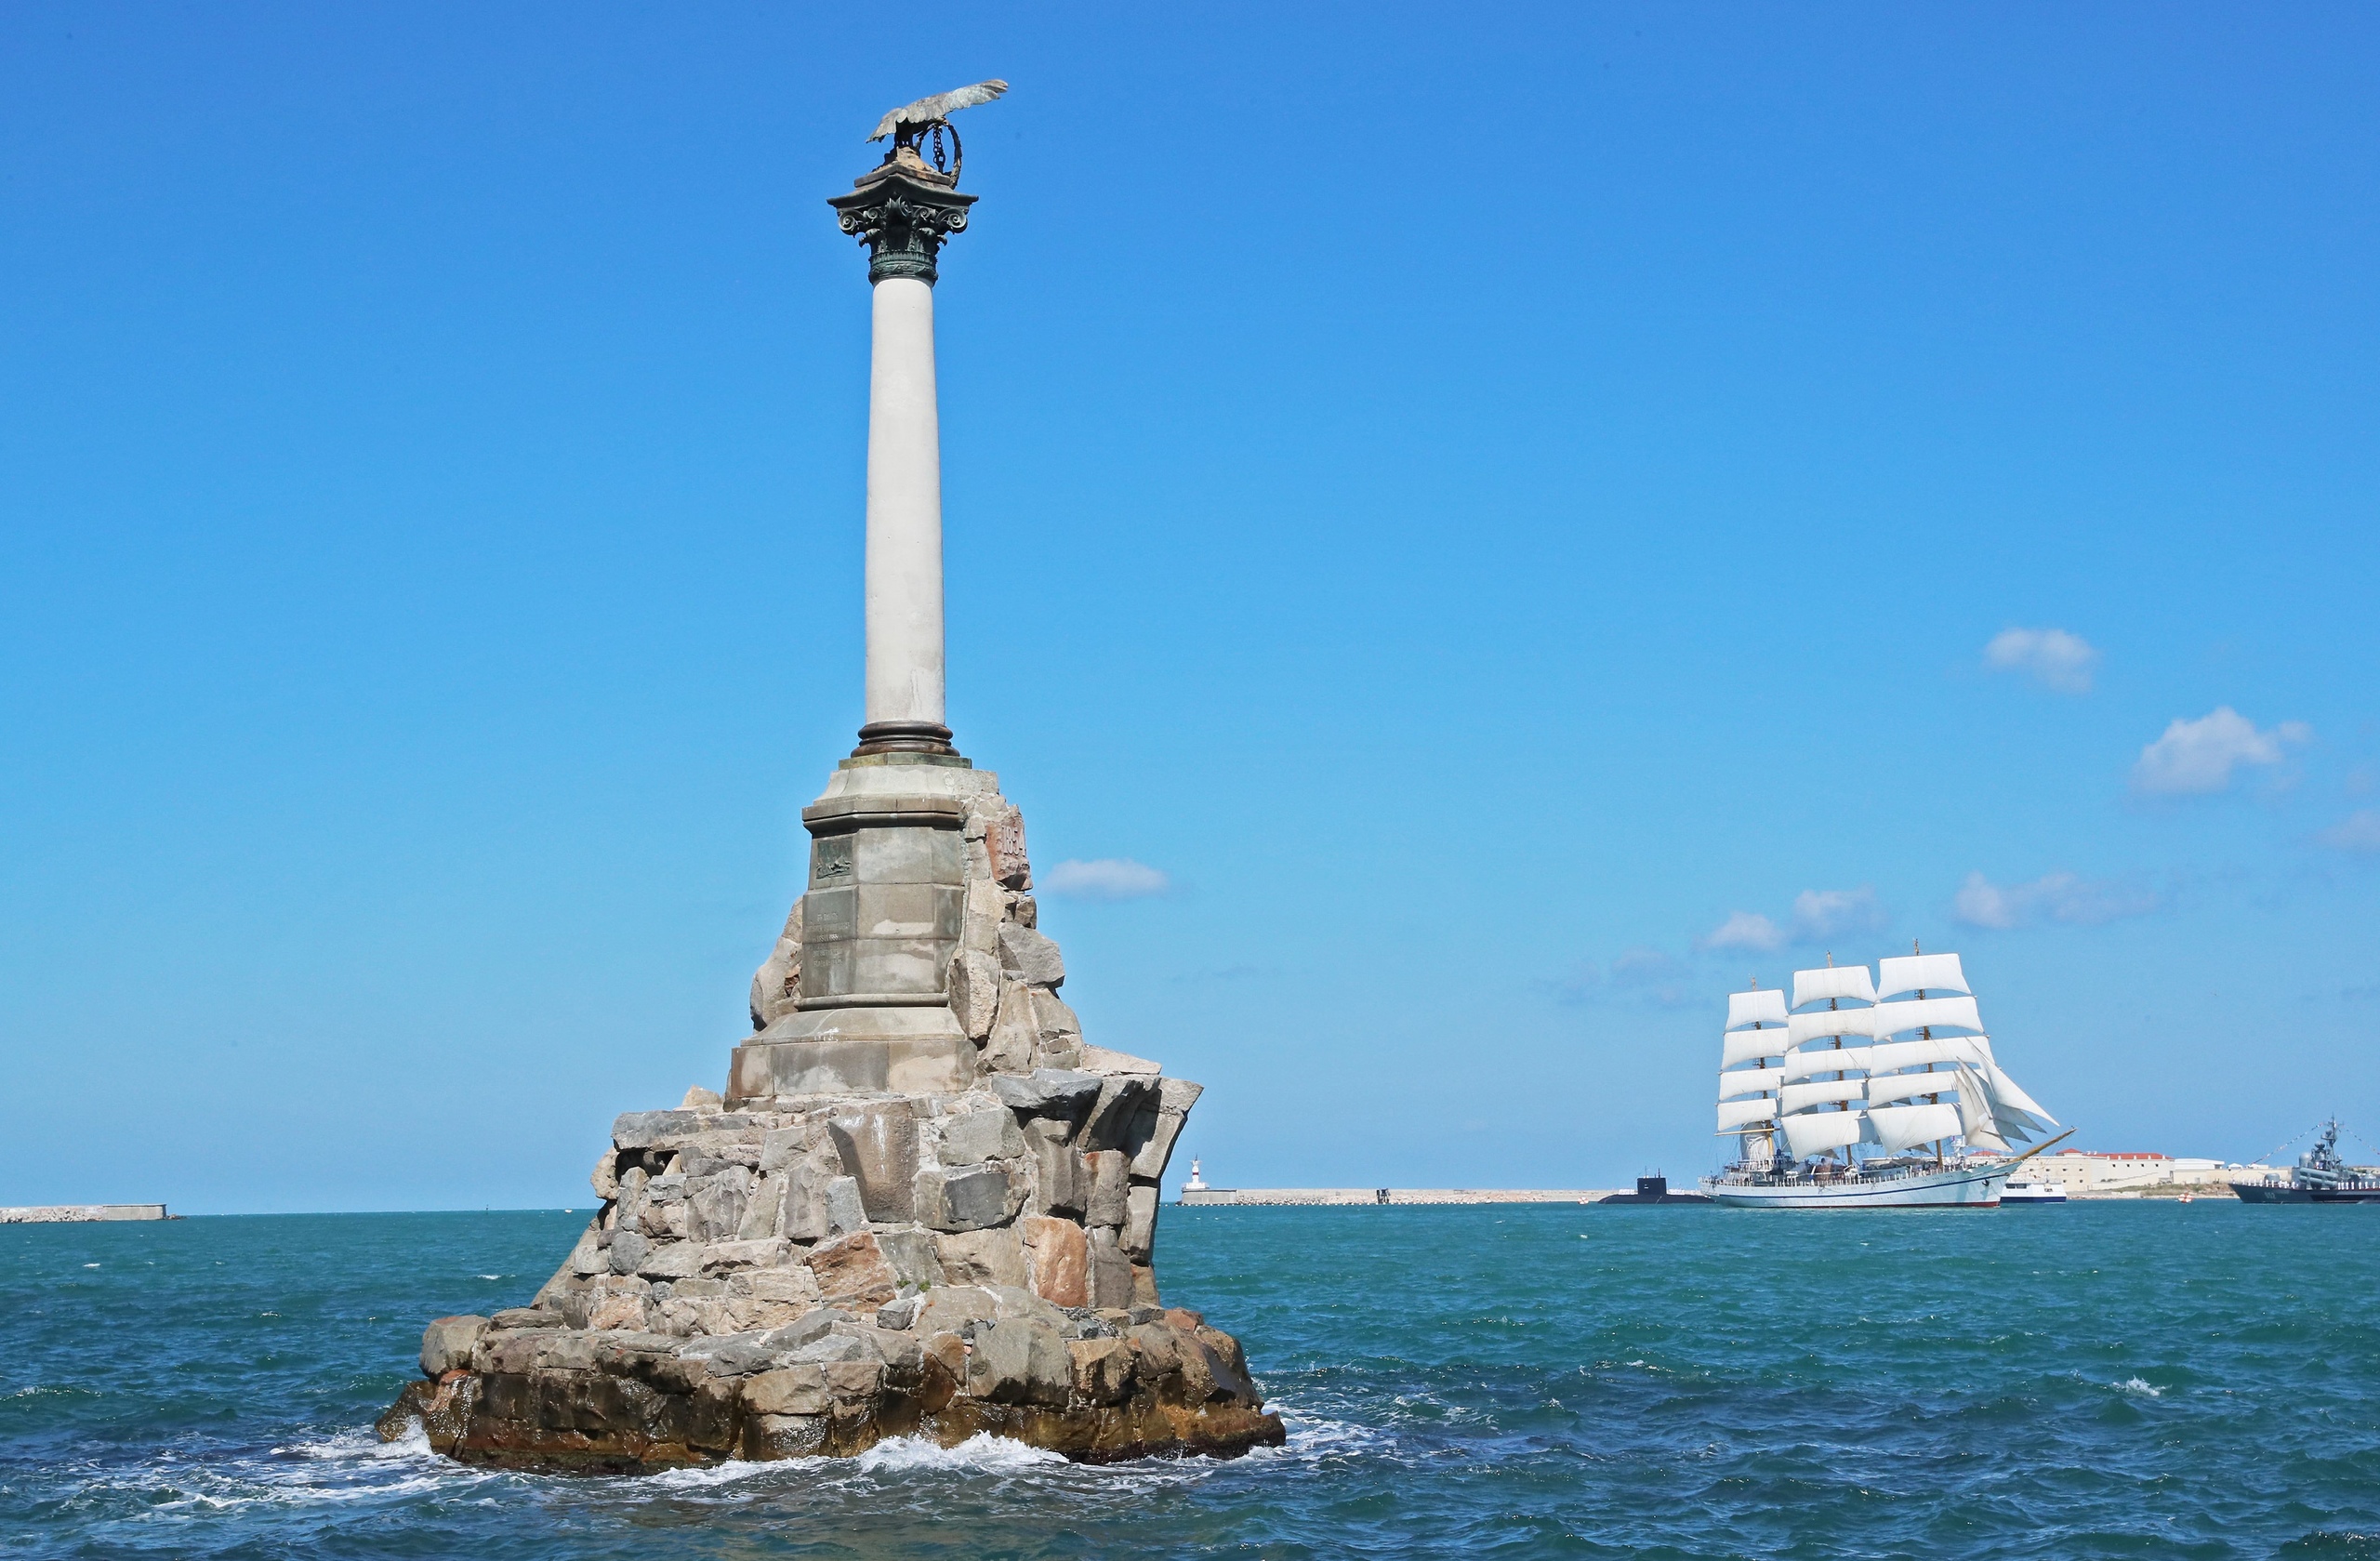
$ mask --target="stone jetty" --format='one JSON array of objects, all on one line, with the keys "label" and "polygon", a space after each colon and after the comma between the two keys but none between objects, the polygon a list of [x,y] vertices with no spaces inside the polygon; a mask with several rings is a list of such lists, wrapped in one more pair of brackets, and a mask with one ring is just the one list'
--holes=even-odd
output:
[{"label": "stone jetty", "polygon": [[989,1432],[1094,1462],[1178,1453],[1234,1454],[1283,1440],[1233,1336],[1161,1300],[1154,1265],[1161,1176],[1200,1089],[1138,1057],[1089,1044],[1065,1000],[1063,954],[1039,927],[1021,814],[953,745],[945,719],[940,484],[932,327],[936,257],[974,200],[941,165],[946,112],[998,97],[1002,83],[919,101],[885,118],[893,151],[830,205],[869,250],[874,315],[867,487],[866,719],[859,744],[801,818],[810,837],[808,883],[750,987],[752,1032],[734,1051],[723,1092],[695,1088],[677,1108],[621,1115],[591,1173],[601,1207],[553,1277],[522,1307],[430,1322],[415,1381],[377,1422],[390,1440],[421,1427],[433,1449],[471,1463],[582,1472],[637,1472],[712,1461],[854,1453],[894,1435],[952,1443]]}]

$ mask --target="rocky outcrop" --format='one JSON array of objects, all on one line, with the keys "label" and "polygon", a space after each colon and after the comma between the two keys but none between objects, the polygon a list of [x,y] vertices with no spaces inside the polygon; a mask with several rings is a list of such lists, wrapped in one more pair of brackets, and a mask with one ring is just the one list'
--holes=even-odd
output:
[{"label": "rocky outcrop", "polygon": [[[1178,1452],[1233,1453],[1282,1440],[1280,1419],[1265,1412],[1237,1343],[1194,1313],[1161,1306],[1153,1265],[1160,1179],[1200,1086],[1164,1078],[1156,1063],[1085,1044],[1073,1012],[1055,996],[1065,972],[1056,945],[1038,930],[1021,821],[987,774],[968,810],[966,916],[948,970],[949,1008],[980,1054],[964,1089],[785,1095],[727,1103],[699,1088],[678,1109],[623,1114],[590,1178],[602,1203],[561,1268],[524,1308],[431,1322],[420,1347],[422,1374],[379,1422],[385,1438],[419,1422],[434,1449],[469,1462],[617,1473],[694,1462],[856,1452],[888,1435],[1008,1435],[1093,1462]],[[752,987],[755,1028],[772,1024],[799,999],[802,916],[799,904]]]},{"label": "rocky outcrop", "polygon": [[1090,1462],[1186,1452],[1230,1454],[1282,1440],[1279,1418],[1264,1413],[1236,1342],[1192,1313],[1157,1308],[1060,1308],[1015,1287],[946,1286],[867,1312],[816,1306],[787,1324],[694,1339],[641,1329],[575,1328],[565,1315],[542,1306],[432,1324],[433,1334],[476,1333],[467,1358],[408,1386],[378,1423],[384,1440],[421,1424],[433,1449],[467,1462],[582,1473],[632,1473],[722,1460],[855,1454],[889,1435],[923,1435],[949,1445],[981,1433],[1010,1436]]}]

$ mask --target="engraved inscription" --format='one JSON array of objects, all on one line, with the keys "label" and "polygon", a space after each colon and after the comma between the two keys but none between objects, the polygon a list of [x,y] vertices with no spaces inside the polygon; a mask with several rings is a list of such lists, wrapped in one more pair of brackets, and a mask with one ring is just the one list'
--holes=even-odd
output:
[{"label": "engraved inscription", "polygon": [[813,887],[828,886],[851,881],[853,874],[853,838],[843,834],[813,840],[811,882]]}]

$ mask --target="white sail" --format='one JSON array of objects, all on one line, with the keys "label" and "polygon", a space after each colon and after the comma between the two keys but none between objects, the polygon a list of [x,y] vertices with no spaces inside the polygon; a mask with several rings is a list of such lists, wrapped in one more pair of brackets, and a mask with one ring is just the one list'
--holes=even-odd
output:
[{"label": "white sail", "polygon": [[1978,1035],[1945,1037],[1928,1040],[1887,1041],[1864,1049],[1869,1060],[1867,1065],[1871,1071],[1885,1071],[1940,1064],[1967,1063],[1980,1067],[1992,1062],[1989,1037]]},{"label": "white sail", "polygon": [[1973,992],[1976,988],[1966,985],[1966,972],[1960,968],[1957,954],[1903,954],[1897,959],[1879,959],[1875,963],[1875,996],[1898,998],[1901,992]]},{"label": "white sail", "polygon": [[1739,1026],[1762,1022],[1782,1024],[1788,1018],[1783,990],[1772,988],[1740,993],[1730,993],[1726,1028],[1733,1029]]},{"label": "white sail", "polygon": [[1986,1066],[1986,1078],[1997,1102],[2038,1118],[2043,1126],[2053,1127],[2062,1125],[2016,1084],[2014,1080],[1994,1063],[1987,1062]]},{"label": "white sail", "polygon": [[1879,1104],[1938,1092],[1949,1093],[1957,1088],[1956,1076],[1950,1072],[1893,1074],[1882,1077],[1871,1076],[1866,1080],[1868,1100]]},{"label": "white sail", "polygon": [[1802,1114],[1785,1117],[1779,1119],[1792,1155],[1803,1158],[1863,1142],[1874,1142],[1864,1110]]},{"label": "white sail", "polygon": [[1850,1009],[1831,1012],[1825,1010],[1791,1015],[1787,1025],[1792,1045],[1801,1046],[1813,1040],[1836,1036],[1866,1038],[1874,1034],[1874,1009]]},{"label": "white sail", "polygon": [[1884,1002],[1867,1012],[1873,1016],[1873,1034],[1880,1038],[1923,1027],[1960,1027],[1978,1030],[1982,1028],[1976,1000],[1971,995]]},{"label": "white sail", "polygon": [[1781,1071],[1784,1080],[1791,1081],[1821,1074],[1868,1069],[1871,1065],[1870,1059],[1872,1048],[1815,1048],[1792,1053],[1785,1058]]},{"label": "white sail", "polygon": [[1876,996],[1869,970],[1863,965],[1844,967],[1830,967],[1794,972],[1792,1006],[1798,1008],[1812,1002],[1844,999],[1855,999],[1863,1002],[1873,1002]]},{"label": "white sail", "polygon": [[2020,1089],[2009,1076],[1993,1063],[1985,1063],[1980,1068],[1991,1105],[1993,1125],[1999,1135],[2017,1143],[2029,1143],[2036,1132],[2060,1124]]},{"label": "white sail", "polygon": [[1952,1069],[1952,1076],[1959,1080],[1958,1109],[1964,1137],[1969,1147],[2005,1153],[2011,1145],[1999,1134],[1988,1087],[1975,1067],[1961,1063]]},{"label": "white sail", "polygon": [[1739,1063],[1773,1056],[1782,1056],[1790,1046],[1789,1032],[1782,1028],[1729,1031],[1723,1038],[1723,1067],[1731,1067]]},{"label": "white sail", "polygon": [[1719,1099],[1723,1100],[1750,1093],[1760,1092],[1780,1088],[1786,1078],[1782,1068],[1752,1068],[1719,1073]]},{"label": "white sail", "polygon": [[1937,1105],[1918,1105],[1871,1108],[1868,1114],[1874,1132],[1874,1141],[1889,1151],[1897,1152],[1955,1135],[1961,1131],[1962,1120],[1956,1106]]},{"label": "white sail", "polygon": [[[1964,1135],[1972,1147],[2005,1152],[2012,1143],[2030,1143],[2035,1132],[2056,1125],[1998,1066],[1987,1060],[1973,1065],[1960,1065],[1952,1070],[1961,1082],[1960,1107]],[[2002,1094],[2001,1085],[2029,1104],[2021,1107]]]},{"label": "white sail", "polygon": [[1717,1131],[1722,1133],[1739,1131],[1754,1123],[1771,1120],[1777,1112],[1777,1101],[1766,1098],[1721,1101],[1717,1107]]},{"label": "white sail", "polygon": [[1973,992],[1964,977],[1958,954],[1937,954],[1881,959],[1876,974],[1876,990],[1879,998],[1887,998],[1907,992],[1923,990],[1930,993],[1966,994]]},{"label": "white sail", "polygon": [[1805,1110],[1822,1104],[1858,1103],[1864,1099],[1865,1081],[1857,1079],[1786,1084],[1781,1091],[1779,1104],[1783,1111],[1789,1113]]}]

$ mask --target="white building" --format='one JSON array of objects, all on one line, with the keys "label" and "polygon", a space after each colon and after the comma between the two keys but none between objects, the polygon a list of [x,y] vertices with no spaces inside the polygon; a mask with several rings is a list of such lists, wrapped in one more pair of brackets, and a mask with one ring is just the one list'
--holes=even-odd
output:
[{"label": "white building", "polygon": [[2096,1152],[2069,1149],[2027,1160],[2022,1174],[2033,1180],[2059,1184],[2072,1196],[2180,1185],[2210,1185],[2243,1176],[2243,1167],[2208,1158],[2171,1157],[2156,1152]]}]

